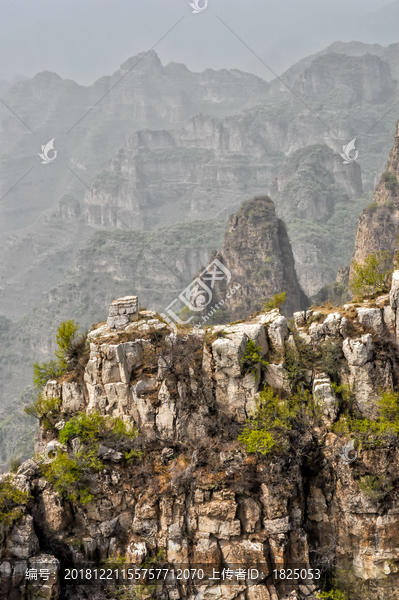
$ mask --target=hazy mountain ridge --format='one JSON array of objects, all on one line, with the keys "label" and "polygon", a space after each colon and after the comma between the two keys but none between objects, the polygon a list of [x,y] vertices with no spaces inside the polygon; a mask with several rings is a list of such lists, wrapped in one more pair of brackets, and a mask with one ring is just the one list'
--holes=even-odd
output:
[{"label": "hazy mountain ridge", "polygon": [[[312,296],[324,285],[333,280],[342,260],[349,262],[353,247],[350,237],[355,231],[357,214],[369,201],[368,197],[364,198],[359,164],[344,165],[340,155],[342,142],[350,139],[365,132],[392,103],[398,82],[392,79],[390,66],[379,57],[368,54],[352,57],[333,53],[319,56],[297,76],[294,86],[295,96],[281,93],[281,102],[277,105],[273,84],[266,104],[220,119],[199,114],[193,117],[180,129],[150,131],[145,130],[135,133],[92,183],[93,192],[86,193],[82,210],[89,225],[146,229],[156,227],[161,223],[206,218],[225,218],[235,211],[243,200],[267,193],[276,201],[277,213],[286,219],[288,227],[294,218],[304,219],[293,210],[297,200],[289,193],[289,203],[281,194],[275,197],[279,180],[287,177],[286,165],[295,152],[308,148],[312,154],[318,146],[320,155],[311,168],[318,192],[334,199],[328,210],[328,219],[333,217],[335,204],[341,196],[339,204],[350,215],[344,249],[319,240],[327,235],[321,232],[313,239],[301,240],[299,246],[294,239],[293,250],[304,267],[299,276],[306,293]],[[374,178],[383,168],[389,149],[387,129],[394,121],[393,114],[389,114],[360,149],[359,163],[365,162],[367,168],[362,171],[366,190],[372,188]],[[326,226],[325,215],[307,210],[309,238],[314,237],[313,225],[320,223]],[[301,195],[315,195],[305,184]],[[326,267],[323,256],[328,255],[331,264]],[[324,186],[337,188],[326,192]],[[311,268],[312,278],[305,274]],[[360,202],[352,204],[351,198]],[[375,172],[368,167],[372,163]]]},{"label": "hazy mountain ridge", "polygon": [[[81,324],[82,330],[105,318],[110,304],[115,294],[122,296],[131,295],[132,290],[140,290],[141,303],[161,311],[188,286],[200,266],[208,264],[209,249],[221,250],[226,223],[212,221],[178,224],[152,232],[106,231],[96,231],[78,252],[73,265],[35,308],[28,314],[13,323],[0,315],[0,447],[0,462],[4,462],[15,450],[15,442],[32,424],[21,418],[21,395],[24,390],[28,402],[32,379],[32,362],[48,360],[54,350],[54,334],[60,321],[74,319]],[[66,223],[55,217],[50,225],[59,231],[65,230]],[[23,456],[30,443],[24,446],[17,446]],[[11,404],[15,407],[14,413],[4,409]]]},{"label": "hazy mountain ridge", "polygon": [[[351,228],[357,212],[368,201],[359,199],[361,188],[358,164],[344,165],[336,153],[342,149],[310,111],[284,91],[279,102],[271,86],[253,76],[235,72],[191,74],[182,65],[169,65],[175,77],[192,77],[198,86],[200,76],[205,80],[200,102],[213,103],[211,91],[216,85],[218,77],[228,81],[224,102],[214,102],[215,111],[231,110],[231,85],[236,81],[241,105],[265,95],[264,104],[227,117],[196,115],[177,129],[143,130],[143,121],[134,121],[135,100],[121,83],[119,98],[127,100],[116,113],[123,116],[115,130],[111,127],[114,114],[101,124],[108,107],[93,111],[88,117],[99,123],[99,131],[83,123],[73,133],[79,142],[69,165],[89,184],[92,165],[105,161],[112,144],[120,144],[116,131],[119,125],[128,139],[126,124],[136,131],[108,164],[107,168],[96,176],[92,187],[106,203],[125,202],[128,210],[116,204],[119,217],[131,216],[131,198],[137,197],[136,214],[130,224],[135,230],[173,223],[173,221],[207,219],[206,229],[220,231],[202,244],[195,260],[179,258],[185,277],[170,284],[170,275],[162,266],[145,291],[147,272],[139,260],[136,271],[122,266],[119,272],[120,250],[112,241],[118,235],[138,240],[152,240],[162,255],[167,247],[162,233],[100,232],[87,241],[94,228],[119,225],[116,221],[101,220],[106,211],[88,197],[82,206],[85,187],[70,174],[58,159],[51,165],[35,169],[36,184],[28,178],[16,188],[24,199],[30,189],[28,212],[11,193],[4,209],[19,212],[18,220],[33,209],[36,195],[36,211],[47,210],[44,220],[3,237],[0,258],[3,291],[8,295],[0,298],[0,312],[22,319],[2,333],[1,379],[6,382],[1,397],[6,403],[17,402],[22,390],[31,380],[31,362],[48,358],[56,326],[64,318],[75,318],[85,325],[101,318],[104,307],[97,305],[96,297],[112,298],[130,293],[131,280],[138,287],[142,285],[141,298],[158,306],[157,291],[161,285],[170,292],[161,295],[159,305],[161,310],[188,284],[211,249],[217,249],[216,239],[222,240],[221,230],[208,219],[224,219],[239,206],[241,201],[269,191],[276,201],[278,214],[286,207],[287,215],[298,220],[288,224],[300,276],[305,277],[309,269],[318,276],[308,283],[309,289],[330,281],[341,254],[330,244],[328,226],[322,214],[311,222],[292,211],[299,197],[309,203],[312,197],[308,184],[313,175],[318,178],[327,202],[331,199],[338,212],[329,210],[337,231],[340,217],[347,227],[344,255],[352,253]],[[351,140],[355,125],[373,123],[385,109],[385,104],[368,103],[362,98],[352,107],[353,89],[342,86],[331,100],[328,87],[323,97],[313,97],[305,85],[306,101],[328,123],[335,114],[341,135]],[[82,87],[49,74],[40,74],[37,79],[17,84],[18,91],[30,89],[41,111],[37,122],[45,115],[50,126],[56,110],[48,110],[44,101],[50,88],[57,103],[61,101],[63,88],[78,89]],[[393,114],[376,129],[369,157],[377,149],[383,165],[390,146],[391,134],[387,135]],[[1,127],[13,139],[15,131],[24,140],[30,139],[22,124],[8,114]],[[142,62],[140,77],[145,84],[147,67],[152,75],[159,72],[159,60],[154,53]],[[367,75],[364,90],[378,91],[378,84],[370,76],[370,58],[361,58],[359,64]],[[174,235],[168,260],[180,255],[183,243]],[[192,243],[195,223],[170,226],[189,232],[187,247]],[[9,162],[9,177],[18,173],[24,165],[23,160]],[[160,125],[170,127],[174,104],[170,103]],[[92,269],[97,262],[100,270],[110,268],[108,282]],[[386,74],[386,67],[377,56],[371,59],[373,66]],[[125,245],[125,253],[133,262],[137,246]],[[26,161],[41,148],[30,148],[26,140]],[[88,225],[78,220],[95,207]],[[107,89],[111,84],[109,79],[98,84],[97,91]],[[327,64],[338,62],[335,55],[324,58]],[[315,238],[310,244],[303,238],[307,231]],[[29,274],[30,289],[21,287]],[[75,117],[81,109],[70,102]],[[57,218],[51,215],[60,198]],[[58,148],[62,157],[67,149],[61,144]],[[85,153],[92,158],[91,165],[84,161]],[[48,196],[42,196],[39,180],[44,188]],[[46,141],[55,134],[48,128]],[[107,137],[111,130],[116,134],[110,141]],[[303,153],[302,160],[297,160],[296,152]],[[102,147],[96,144],[104,138],[106,142]],[[309,154],[316,160],[307,164]],[[57,241],[57,226],[62,233]],[[38,306],[39,297],[47,298]],[[98,235],[104,242],[97,245]],[[349,64],[345,56],[341,64]]]}]

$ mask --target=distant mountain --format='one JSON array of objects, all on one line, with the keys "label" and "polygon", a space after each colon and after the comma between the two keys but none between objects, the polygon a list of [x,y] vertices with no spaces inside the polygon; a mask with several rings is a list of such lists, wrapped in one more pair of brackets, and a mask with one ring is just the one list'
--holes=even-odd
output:
[{"label": "distant mountain", "polygon": [[[0,398],[5,421],[0,418],[0,451],[16,438],[3,405],[18,407],[21,395],[31,379],[31,362],[49,358],[56,326],[64,318],[74,318],[85,326],[104,318],[105,303],[139,288],[142,301],[163,310],[189,283],[211,250],[220,248],[228,216],[237,210],[243,200],[268,193],[276,205],[277,216],[287,223],[300,282],[309,296],[334,279],[337,268],[351,259],[358,213],[371,201],[366,197],[384,167],[397,117],[392,109],[398,89],[396,46],[370,53],[370,49],[341,45],[335,51],[312,57],[283,76],[294,94],[278,80],[268,83],[253,75],[237,71],[192,73],[183,65],[162,65],[155,52],[127,60],[118,72],[86,88],[48,72],[12,86],[4,97],[7,104],[36,132],[34,136],[1,102],[0,170],[3,195],[35,164],[35,168],[0,203],[0,328]],[[59,157],[49,165],[42,165],[37,155],[43,144],[54,138]],[[356,163],[345,165],[338,153],[355,136],[359,157]],[[115,212],[134,231],[128,231],[115,216]],[[67,136],[66,132],[90,111]],[[90,110],[105,93],[104,100]]]},{"label": "distant mountain", "polygon": [[[219,119],[201,114],[191,118],[182,128],[136,132],[94,180],[86,194],[82,210],[88,224],[93,226],[141,229],[151,229],[167,223],[197,219],[226,218],[239,207],[241,202],[253,196],[268,194],[275,200],[277,213],[286,221],[292,240],[300,282],[307,294],[312,297],[322,286],[334,281],[337,268],[350,261],[358,212],[371,200],[362,193],[372,189],[388,153],[390,134],[396,121],[394,111],[388,112],[395,100],[398,83],[392,76],[389,63],[368,52],[352,56],[334,52],[317,55],[310,63],[306,62],[287,76],[293,93],[279,81],[272,82],[262,105]],[[344,164],[339,154],[351,138],[356,138],[359,154],[358,163]],[[339,243],[332,243],[331,232],[343,216],[345,234]],[[392,63],[399,65],[399,53],[393,48],[387,53]],[[373,127],[372,135],[366,134]]]},{"label": "distant mountain", "polygon": [[[141,54],[126,61],[117,72],[96,82],[93,86],[83,87],[70,80],[64,80],[54,73],[44,72],[27,81],[20,81],[9,89],[0,105],[0,197],[7,193],[0,203],[0,313],[16,318],[25,314],[59,281],[64,270],[70,266],[78,249],[85,241],[87,234],[76,235],[76,228],[66,228],[62,240],[56,240],[52,231],[46,229],[47,217],[60,203],[65,207],[70,199],[75,204],[84,198],[86,186],[65,167],[70,167],[78,177],[88,184],[135,131],[142,129],[170,128],[180,126],[193,115],[200,112],[219,117],[258,105],[265,101],[269,85],[258,77],[235,70],[216,72],[208,69],[202,73],[192,73],[184,65],[174,64],[163,66],[155,52]],[[42,165],[38,156],[41,146],[54,137],[58,158],[49,165]],[[34,131],[35,135],[11,112],[7,105]],[[33,166],[34,170],[19,183],[15,185]],[[89,110],[106,94],[105,98],[93,109]],[[26,292],[20,302],[22,288]]]},{"label": "distant mountain", "polygon": [[[393,145],[385,171],[374,192],[373,201],[361,214],[359,218],[359,224],[356,234],[355,250],[353,260],[358,263],[362,263],[369,254],[382,251],[393,253],[398,250],[399,242],[398,234],[399,230],[399,121],[398,121]],[[398,116],[398,108],[395,115]]]},{"label": "distant mountain", "polygon": [[321,50],[337,39],[344,41],[360,40],[364,43],[390,44],[398,41],[397,24],[398,0],[391,3],[387,0],[336,0],[332,2],[285,0],[283,4],[278,0],[210,0],[207,9],[199,15],[193,14],[188,0],[179,0],[135,2],[131,0],[86,0],[82,2],[71,0],[60,0],[56,3],[45,0],[35,0],[33,11],[30,0],[16,0],[3,4],[0,28],[0,78],[10,80],[15,73],[25,73],[32,76],[37,72],[45,70],[56,72],[62,76],[89,85],[104,73],[113,71],[124,59],[156,44],[179,20],[184,19],[156,48],[165,63],[172,61],[187,64],[192,71],[201,71],[208,67],[218,70],[222,68],[239,68],[270,80],[274,75],[247,50],[216,17],[220,18],[279,75],[300,59]]}]

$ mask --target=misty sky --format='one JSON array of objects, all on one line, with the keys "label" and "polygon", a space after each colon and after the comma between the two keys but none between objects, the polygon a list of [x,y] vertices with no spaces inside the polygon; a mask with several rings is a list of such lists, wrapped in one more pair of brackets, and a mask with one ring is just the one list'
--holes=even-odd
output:
[{"label": "misty sky", "polygon": [[192,71],[207,68],[237,68],[255,73],[270,80],[271,74],[220,21],[219,17],[274,70],[280,73],[301,58],[324,48],[333,42],[354,40],[385,45],[399,41],[399,1],[375,0],[260,0],[208,0],[208,8],[200,14],[193,14],[187,0],[48,0],[1,0],[0,45],[0,79],[12,80],[17,75],[31,76],[43,70],[54,71],[64,78],[74,79],[82,84],[89,84],[103,75],[112,73],[129,57],[150,48],[183,16],[183,21],[155,48],[164,64],[171,61],[184,62]]}]

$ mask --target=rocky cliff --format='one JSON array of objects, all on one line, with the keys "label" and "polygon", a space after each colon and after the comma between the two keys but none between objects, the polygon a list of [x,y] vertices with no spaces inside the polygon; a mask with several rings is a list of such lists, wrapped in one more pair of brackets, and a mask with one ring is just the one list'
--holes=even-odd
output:
[{"label": "rocky cliff", "polygon": [[399,123],[398,121],[394,142],[385,171],[382,175],[381,179],[376,188],[372,204],[360,214],[359,224],[356,236],[355,249],[353,260],[357,262],[362,262],[368,254],[373,253],[380,250],[394,252],[398,246],[399,217]]},{"label": "rocky cliff", "polygon": [[36,455],[0,481],[1,522],[0,593],[2,598],[109,599],[137,597],[240,600],[315,600],[319,591],[332,587],[350,600],[390,600],[397,595],[399,554],[397,547],[399,487],[397,469],[399,458],[398,394],[393,391],[398,384],[399,271],[394,273],[391,293],[360,305],[347,304],[334,312],[326,308],[296,313],[291,323],[275,309],[243,322],[201,330],[170,330],[155,312],[138,310],[138,297],[125,297],[112,303],[108,318],[87,335],[88,350],[80,343],[68,356],[68,370],[61,379],[48,381],[36,409],[41,422]]},{"label": "rocky cliff", "polygon": [[[36,361],[48,360],[54,349],[54,336],[59,322],[71,318],[79,322],[83,331],[100,320],[115,295],[123,296],[131,293],[132,281],[135,281],[142,305],[150,306],[161,312],[189,284],[201,264],[207,264],[210,249],[221,250],[226,222],[197,222],[180,224],[150,232],[111,231],[107,232],[97,231],[80,249],[72,266],[50,290],[32,311],[14,322],[0,317],[0,470],[8,469],[9,458],[13,456],[30,456],[29,447],[33,444],[32,426],[23,414],[22,407],[31,391],[32,364]],[[15,302],[25,303],[26,290],[42,266],[44,273],[49,271],[51,260],[57,260],[59,253],[65,252],[64,261],[71,257],[67,251],[72,251],[63,237],[67,225],[59,219],[53,219],[40,238],[32,237],[29,244],[20,244],[13,261],[22,261],[31,253],[35,258],[38,270],[30,270],[28,265],[24,271],[25,281],[19,281]],[[52,234],[52,254],[46,258],[41,252],[46,232]],[[76,230],[74,239],[79,243],[79,235],[83,237],[84,229],[73,223]],[[7,264],[10,269],[16,262]]]},{"label": "rocky cliff", "polygon": [[[388,153],[388,124],[377,120],[397,88],[397,82],[391,78],[389,63],[376,56],[349,57],[335,53],[317,57],[297,74],[293,84],[296,98],[279,84],[271,85],[262,105],[221,118],[200,114],[194,116],[181,128],[136,132],[110,161],[102,173],[92,181],[91,190],[86,192],[82,212],[91,226],[123,227],[125,222],[133,229],[153,228],[162,223],[203,218],[227,218],[246,198],[266,193],[275,199],[278,215],[284,219],[291,234],[301,285],[310,297],[324,285],[332,282],[339,267],[350,259],[353,249],[353,236],[359,212],[371,201],[364,198],[363,185],[367,191],[374,185],[368,169],[361,171],[362,161],[382,167]],[[378,157],[375,144],[362,146],[359,163],[343,164],[338,154],[342,149],[343,140],[350,140],[369,128],[372,120],[379,124],[374,133],[382,140]],[[345,230],[339,242],[335,231],[343,222]]]},{"label": "rocky cliff", "polygon": [[[298,282],[292,250],[284,222],[277,218],[273,201],[267,196],[260,196],[244,202],[237,213],[232,215],[229,220],[229,229],[225,236],[221,254],[217,256],[230,272],[233,282],[239,285],[239,289],[226,305],[231,320],[245,319],[249,314],[262,308],[262,303],[270,300],[273,295],[285,291],[287,296],[284,306],[284,313],[291,316],[295,311],[308,307],[308,301]],[[225,281],[215,286],[218,300],[224,300],[226,293]]]}]

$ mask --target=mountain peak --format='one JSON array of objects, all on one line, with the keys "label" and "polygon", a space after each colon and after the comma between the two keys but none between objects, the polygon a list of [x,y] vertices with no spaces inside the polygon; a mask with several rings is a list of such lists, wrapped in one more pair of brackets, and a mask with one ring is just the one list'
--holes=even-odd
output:
[{"label": "mountain peak", "polygon": [[163,72],[163,67],[161,61],[158,55],[153,49],[148,52],[142,52],[132,57],[128,58],[125,62],[121,64],[120,69],[123,72],[128,72],[134,68],[138,70],[147,71],[151,70],[157,72]]}]

